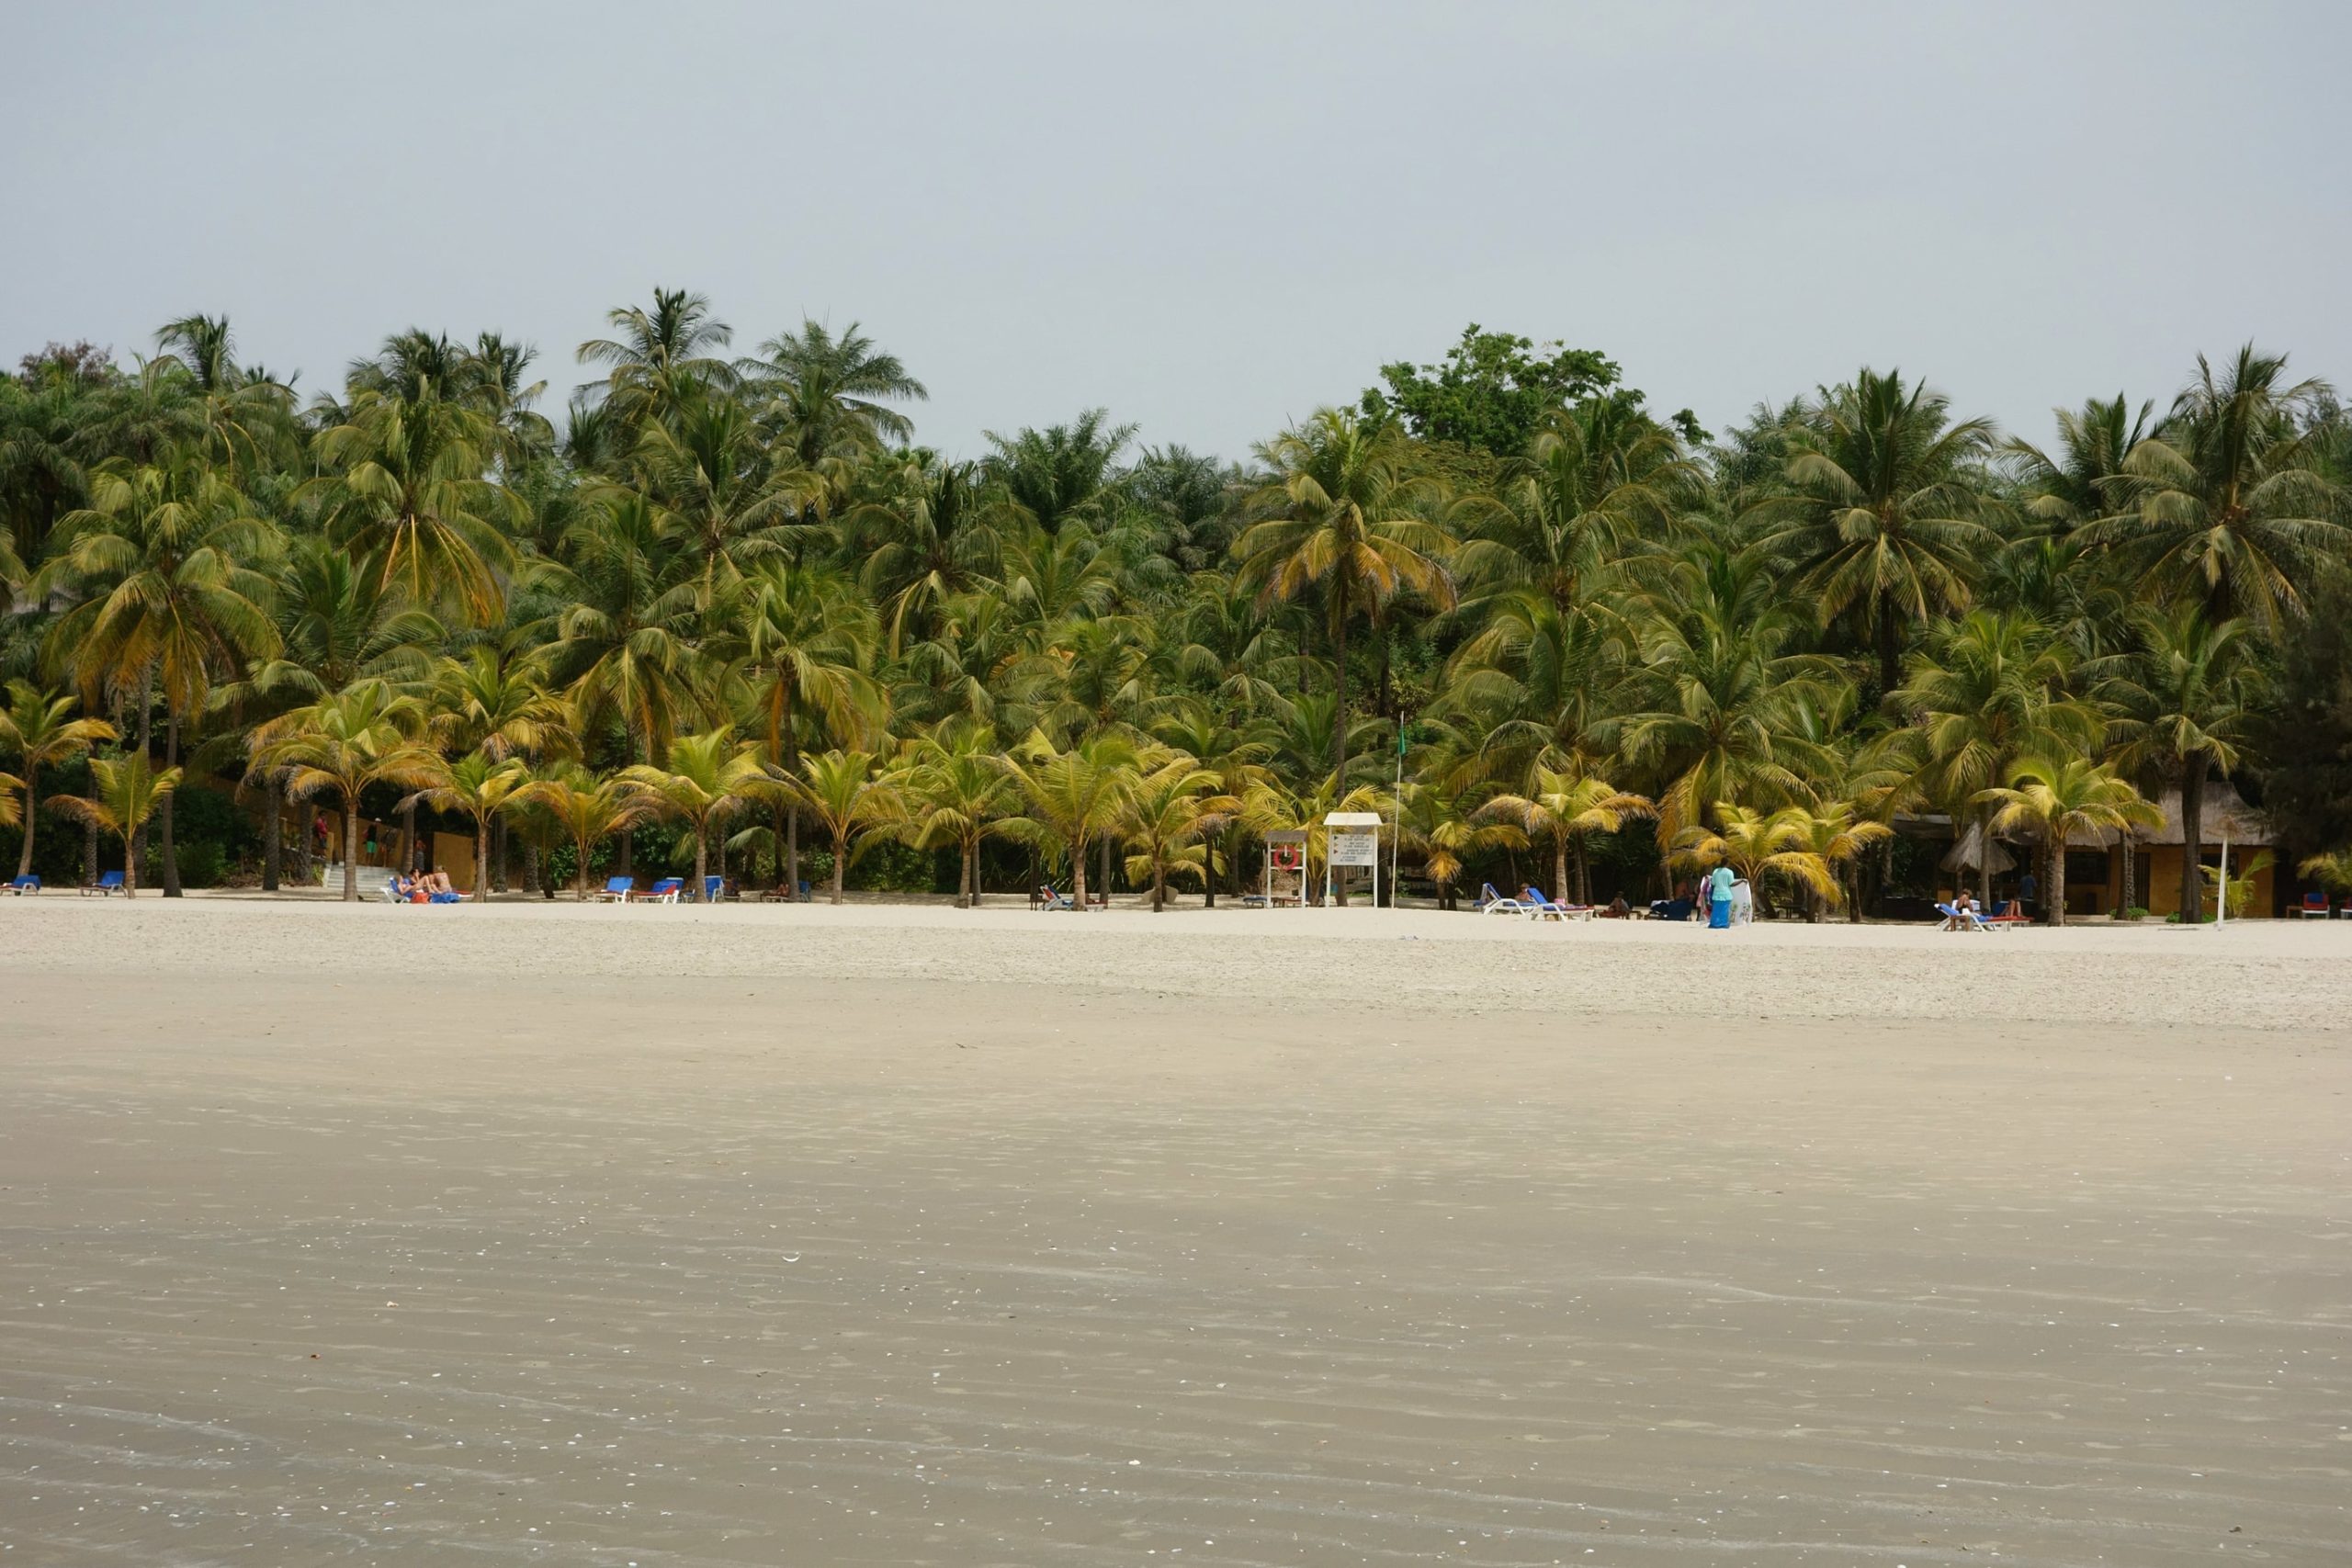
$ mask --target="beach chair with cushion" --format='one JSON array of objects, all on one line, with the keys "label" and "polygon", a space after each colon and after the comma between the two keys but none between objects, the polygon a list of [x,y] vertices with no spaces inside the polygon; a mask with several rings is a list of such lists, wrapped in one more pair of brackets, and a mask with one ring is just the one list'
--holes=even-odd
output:
[{"label": "beach chair with cushion", "polygon": [[721,901],[725,895],[725,880],[724,876],[707,875],[704,878],[703,903],[715,904]]},{"label": "beach chair with cushion", "polygon": [[1035,907],[1042,910],[1076,910],[1075,901],[1069,896],[1060,893],[1047,885],[1041,885],[1040,891],[1033,897]]},{"label": "beach chair with cushion", "polygon": [[2326,891],[2314,889],[2304,893],[2300,903],[2290,908],[2290,912],[2301,918],[2329,919],[2332,913],[2330,897]]},{"label": "beach chair with cushion", "polygon": [[633,901],[648,903],[677,904],[684,883],[682,877],[673,876],[660,879],[649,890],[632,895]]},{"label": "beach chair with cushion", "polygon": [[1965,924],[1949,929],[1980,931],[1987,931],[2007,928],[1990,923],[1973,908],[1962,910],[1950,904],[1939,903],[1934,906],[1945,921],[1965,919]]},{"label": "beach chair with cushion", "polygon": [[1547,919],[1563,921],[1569,918],[1572,907],[1553,901],[1540,890],[1531,885],[1522,889],[1521,897],[1532,918],[1538,920]]},{"label": "beach chair with cushion", "polygon": [[616,876],[609,879],[604,888],[593,896],[594,901],[622,903],[628,901],[634,886],[634,879],[629,876]]},{"label": "beach chair with cushion", "polygon": [[85,896],[94,892],[103,896],[109,896],[116,891],[125,891],[125,874],[121,870],[105,872],[96,883],[84,886],[79,891]]},{"label": "beach chair with cushion", "polygon": [[1532,912],[1521,899],[1505,897],[1489,883],[1484,883],[1482,886],[1480,896],[1475,907],[1483,914],[1529,914]]},{"label": "beach chair with cushion", "polygon": [[1983,918],[1982,922],[1987,929],[2005,929],[2031,923],[2031,917],[2025,912],[2019,900],[2004,900],[1992,916]]},{"label": "beach chair with cushion", "polygon": [[38,894],[42,890],[40,878],[33,874],[15,877],[8,885],[8,889],[12,895]]}]

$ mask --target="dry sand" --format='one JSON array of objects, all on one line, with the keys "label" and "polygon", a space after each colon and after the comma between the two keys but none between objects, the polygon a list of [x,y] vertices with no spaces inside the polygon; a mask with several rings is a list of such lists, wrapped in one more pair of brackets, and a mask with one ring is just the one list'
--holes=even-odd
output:
[{"label": "dry sand", "polygon": [[56,1565],[558,1562],[600,1568],[842,1563],[2341,1563],[2352,1557],[2352,925],[1942,936],[1902,930],[1559,928],[1396,912],[1059,916],[879,908],[416,909],[226,899],[102,902],[0,899],[0,1560]]}]

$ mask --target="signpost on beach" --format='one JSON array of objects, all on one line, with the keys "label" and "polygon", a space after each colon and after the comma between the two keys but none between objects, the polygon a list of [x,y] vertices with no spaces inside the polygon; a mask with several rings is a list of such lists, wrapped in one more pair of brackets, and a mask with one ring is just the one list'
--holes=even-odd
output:
[{"label": "signpost on beach", "polygon": [[1375,812],[1332,812],[1324,818],[1327,833],[1325,904],[1333,904],[1339,867],[1363,866],[1371,870],[1373,904],[1377,907],[1380,880],[1378,833],[1384,819]]},{"label": "signpost on beach", "polygon": [[[1306,902],[1306,871],[1305,857],[1307,835],[1304,829],[1280,829],[1265,833],[1263,840],[1264,866],[1261,886],[1266,907],[1275,908],[1287,901],[1303,909]],[[1282,891],[1286,882],[1288,892]]]}]

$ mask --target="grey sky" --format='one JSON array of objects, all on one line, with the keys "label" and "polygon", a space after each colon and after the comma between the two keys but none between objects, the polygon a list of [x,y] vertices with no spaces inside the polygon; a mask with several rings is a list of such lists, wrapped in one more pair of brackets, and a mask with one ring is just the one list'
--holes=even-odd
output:
[{"label": "grey sky", "polygon": [[1103,6],[463,5],[216,6],[7,3],[1,10],[0,355],[76,336],[145,351],[160,321],[196,310],[231,313],[243,354],[318,390],[394,329],[502,330],[537,344],[554,415],[606,310],[668,284],[708,292],[744,349],[801,317],[860,322],[931,386],[919,438],[969,454],[981,435],[1105,405],[1143,434],[1232,456],[1319,403],[1350,400],[1387,358],[1434,359],[1466,321],[1609,351],[1664,410],[1688,403],[1712,426],[1867,363],[1926,373],[1961,405],[2042,439],[2050,405],[2099,393],[2169,396],[2193,362],[2254,337],[2306,373],[2352,378],[2341,76],[2352,24],[2346,6]]}]

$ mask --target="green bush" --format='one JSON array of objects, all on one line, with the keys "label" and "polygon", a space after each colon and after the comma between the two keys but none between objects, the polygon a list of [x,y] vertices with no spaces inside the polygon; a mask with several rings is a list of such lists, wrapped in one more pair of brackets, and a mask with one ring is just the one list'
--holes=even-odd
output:
[{"label": "green bush", "polygon": [[218,841],[207,840],[175,844],[182,886],[191,888],[207,888],[218,886],[222,883],[227,864],[227,856],[224,847]]}]

